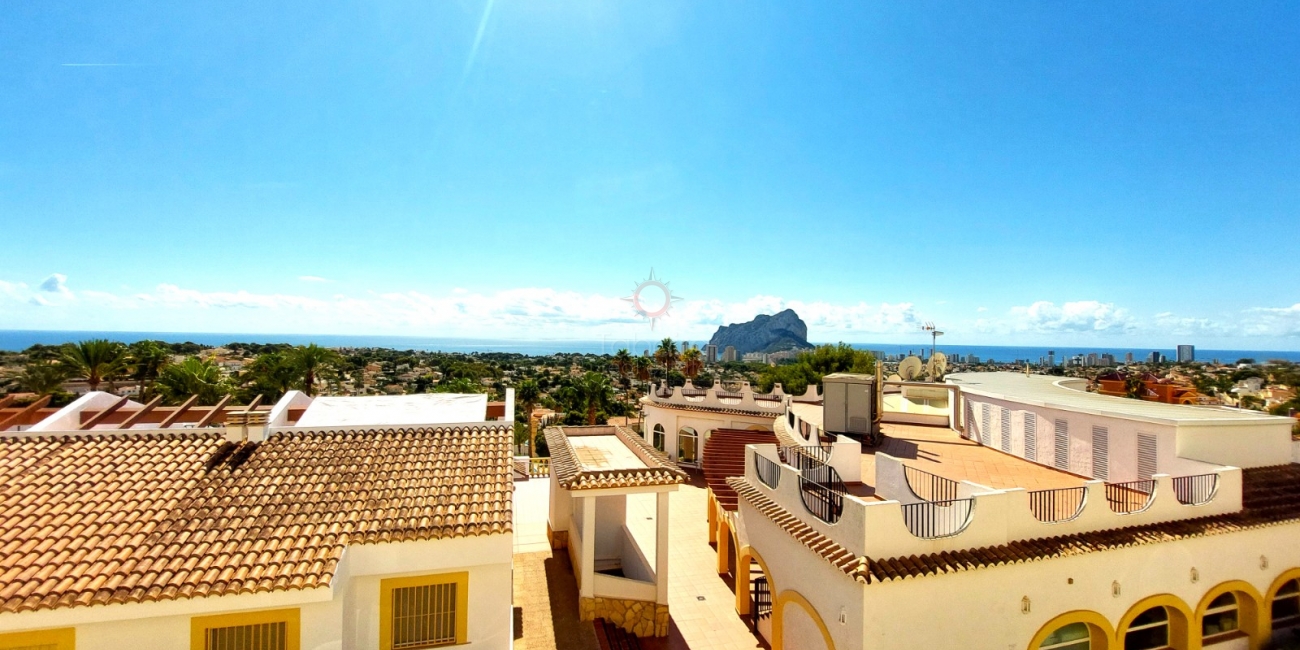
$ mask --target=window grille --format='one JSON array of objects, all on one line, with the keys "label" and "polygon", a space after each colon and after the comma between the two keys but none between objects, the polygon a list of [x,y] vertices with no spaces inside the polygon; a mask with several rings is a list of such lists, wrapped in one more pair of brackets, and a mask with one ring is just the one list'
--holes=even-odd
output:
[{"label": "window grille", "polygon": [[405,650],[455,644],[457,637],[457,583],[452,582],[392,589],[392,650]]},{"label": "window grille", "polygon": [[204,630],[204,650],[285,650],[287,646],[287,624],[283,621],[256,624],[208,628]]},{"label": "window grille", "polygon": [[1290,580],[1279,589],[1271,605],[1271,615],[1274,631],[1300,625],[1300,580]]},{"label": "window grille", "polygon": [[1000,411],[1000,436],[1001,450],[1007,453],[1011,453],[1011,425],[1010,410],[1003,407]]},{"label": "window grille", "polygon": [[987,404],[981,404],[981,418],[980,441],[982,445],[991,446],[991,406]]},{"label": "window grille", "polygon": [[1151,434],[1146,434],[1138,433],[1138,479],[1148,479],[1158,471],[1157,458],[1157,453],[1158,449],[1156,436]]},{"label": "window grille", "polygon": [[1056,468],[1069,471],[1069,444],[1068,421],[1059,419],[1055,420],[1054,443],[1054,458]]},{"label": "window grille", "polygon": [[1026,412],[1024,415],[1023,425],[1024,441],[1024,457],[1029,460],[1037,462],[1036,417],[1035,413]]},{"label": "window grille", "polygon": [[1093,438],[1092,443],[1092,455],[1093,477],[1103,480],[1108,480],[1108,428],[1100,426],[1093,426],[1092,429]]},{"label": "window grille", "polygon": [[1230,592],[1219,595],[1211,602],[1202,618],[1202,639],[1209,642],[1212,637],[1225,636],[1230,635],[1239,629],[1239,606],[1235,594]]}]

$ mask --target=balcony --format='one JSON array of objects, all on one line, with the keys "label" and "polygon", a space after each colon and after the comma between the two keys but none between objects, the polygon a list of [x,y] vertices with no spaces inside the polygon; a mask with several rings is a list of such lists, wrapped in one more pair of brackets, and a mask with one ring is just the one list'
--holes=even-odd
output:
[{"label": "balcony", "polygon": [[1179,477],[1157,474],[1149,480],[1114,484],[1070,476],[1068,484],[1032,490],[1021,487],[991,487],[970,481],[938,476],[880,451],[873,454],[873,494],[864,498],[851,493],[818,454],[770,445],[750,445],[746,458],[746,477],[757,489],[791,515],[858,555],[877,558],[900,557],[1000,545],[1019,540],[1044,538],[1221,514],[1241,510],[1241,469],[1225,467],[1204,474]]}]

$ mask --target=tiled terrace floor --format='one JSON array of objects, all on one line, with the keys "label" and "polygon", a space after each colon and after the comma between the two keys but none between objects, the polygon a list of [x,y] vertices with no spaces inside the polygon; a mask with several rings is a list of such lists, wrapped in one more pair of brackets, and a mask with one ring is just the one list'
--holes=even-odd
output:
[{"label": "tiled terrace floor", "polygon": [[1050,489],[1083,485],[1084,478],[1022,459],[962,438],[957,432],[947,428],[897,424],[884,424],[882,429],[886,436],[884,444],[878,448],[863,448],[862,473],[865,491],[875,484],[875,452],[882,452],[902,460],[907,465],[953,480],[966,480],[995,489],[1022,487],[1028,490]]},{"label": "tiled terrace floor", "polygon": [[[733,591],[716,572],[716,553],[707,542],[706,497],[702,479],[695,475],[695,482],[670,495],[669,603],[672,622],[667,639],[641,639],[643,650],[750,650],[763,647],[753,635],[743,619],[735,613]],[[577,622],[577,591],[567,556],[560,552],[553,557],[545,542],[547,481],[536,479],[516,484],[515,500],[516,522],[515,590],[514,599],[523,634],[516,632],[516,648],[532,650],[596,648],[591,624]],[[654,557],[654,522],[655,504],[653,495],[637,495],[630,498],[626,521],[647,557]],[[536,550],[539,534],[541,550]]]}]

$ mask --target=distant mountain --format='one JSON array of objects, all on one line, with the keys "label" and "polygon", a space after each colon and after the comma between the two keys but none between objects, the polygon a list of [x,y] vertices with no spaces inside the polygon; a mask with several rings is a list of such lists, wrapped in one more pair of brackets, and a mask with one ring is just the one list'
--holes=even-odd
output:
[{"label": "distant mountain", "polygon": [[752,321],[719,327],[708,343],[717,346],[719,355],[729,346],[734,346],[738,355],[754,352],[768,353],[793,349],[804,349],[813,347],[807,340],[807,326],[793,310],[788,309],[773,315],[759,315]]}]

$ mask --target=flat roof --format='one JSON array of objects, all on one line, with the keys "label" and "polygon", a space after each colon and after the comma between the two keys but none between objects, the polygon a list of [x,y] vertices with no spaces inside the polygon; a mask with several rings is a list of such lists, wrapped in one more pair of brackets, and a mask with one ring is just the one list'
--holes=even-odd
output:
[{"label": "flat roof", "polygon": [[314,399],[296,423],[296,427],[319,427],[364,425],[375,426],[448,424],[457,423],[480,422],[486,421],[487,399],[486,394],[467,394],[436,393],[430,394],[387,396],[319,397]]},{"label": "flat roof", "polygon": [[1204,424],[1227,423],[1239,425],[1291,425],[1291,419],[1252,411],[1219,407],[1170,404],[1085,392],[1085,379],[1009,372],[991,372],[987,373],[955,373],[946,376],[946,381],[959,386],[963,392],[1035,405],[1089,413],[1103,416],[1173,424]]},{"label": "flat roof", "polygon": [[595,471],[617,469],[635,469],[648,467],[624,442],[615,435],[601,435],[575,436],[569,438],[575,458],[584,470]]}]

